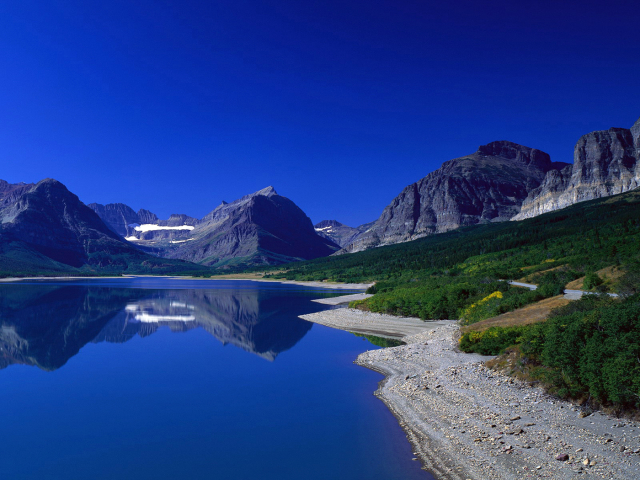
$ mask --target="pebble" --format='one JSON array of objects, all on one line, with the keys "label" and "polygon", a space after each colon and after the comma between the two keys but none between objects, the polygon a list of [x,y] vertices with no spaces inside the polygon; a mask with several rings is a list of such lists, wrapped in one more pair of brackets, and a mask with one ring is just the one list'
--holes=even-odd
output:
[{"label": "pebble", "polygon": [[[458,327],[453,324],[404,339],[409,345],[366,352],[358,357],[357,363],[381,371],[397,372],[375,393],[393,408],[411,440],[433,455],[430,460],[455,472],[461,466],[475,472],[478,479],[517,480],[529,478],[543,478],[557,480],[571,480],[578,477],[627,480],[640,479],[640,455],[628,455],[640,446],[639,433],[631,433],[630,425],[638,429],[639,423],[629,421],[625,430],[621,430],[620,420],[598,413],[590,415],[590,421],[581,421],[576,418],[583,409],[548,395],[539,388],[509,377],[503,372],[486,368],[480,356],[457,353],[452,339]],[[603,435],[613,424],[617,424],[616,437]],[[408,428],[416,419],[424,419],[416,431]],[[443,478],[462,478],[457,473],[452,477],[443,474]],[[624,451],[619,451],[619,442],[624,444]],[[427,383],[431,389],[424,389]]]}]

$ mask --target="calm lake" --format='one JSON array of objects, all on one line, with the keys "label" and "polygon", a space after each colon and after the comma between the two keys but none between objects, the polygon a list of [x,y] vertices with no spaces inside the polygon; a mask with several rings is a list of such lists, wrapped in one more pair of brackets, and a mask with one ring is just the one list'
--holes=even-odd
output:
[{"label": "calm lake", "polygon": [[0,284],[0,464],[3,479],[263,479],[364,479],[395,480],[432,479],[413,458],[411,447],[394,417],[373,394],[382,375],[352,364],[358,353],[378,347],[352,334],[305,322],[297,316],[328,308],[309,300],[351,292],[247,281],[197,281],[162,279],[118,279],[102,280],[25,282]]}]

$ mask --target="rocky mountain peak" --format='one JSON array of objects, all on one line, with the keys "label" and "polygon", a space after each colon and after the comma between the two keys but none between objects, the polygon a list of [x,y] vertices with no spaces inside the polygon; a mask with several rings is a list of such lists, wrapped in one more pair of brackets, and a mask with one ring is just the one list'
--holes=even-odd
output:
[{"label": "rocky mountain peak", "polygon": [[149,224],[156,223],[158,220],[158,216],[148,210],[144,209],[140,209],[137,213],[138,218],[138,222],[135,223],[145,224]]},{"label": "rocky mountain peak", "polygon": [[329,255],[337,249],[337,244],[316,234],[311,221],[298,206],[290,200],[277,194],[274,188],[270,186],[227,204],[223,203],[203,218],[191,233],[187,241],[177,243],[174,249],[167,253],[170,257],[183,259],[208,265],[221,266],[234,263],[240,257],[245,264],[275,264],[293,260],[308,259]]},{"label": "rocky mountain peak", "polygon": [[539,187],[531,191],[523,202],[520,213],[512,219],[519,220],[562,208],[580,202],[622,193],[640,187],[640,118],[630,129],[622,128],[610,128],[606,130],[592,132],[582,136],[574,147],[574,163],[557,172],[549,172]]},{"label": "rocky mountain peak", "polygon": [[251,196],[265,196],[269,197],[274,195],[278,195],[276,191],[273,186],[269,186],[267,187],[262,189],[250,195]]},{"label": "rocky mountain peak", "polygon": [[0,180],[0,208],[12,202],[23,193],[31,189],[35,185],[22,182],[16,184],[12,184],[4,180]]},{"label": "rocky mountain peak", "polygon": [[[113,203],[105,205],[94,203],[86,205],[90,208],[95,211],[98,215],[108,227],[119,235],[123,237],[127,235],[129,225],[135,224],[150,223],[145,221],[141,221],[140,215],[127,205],[122,203]],[[148,214],[145,219],[149,219],[156,216],[149,212],[145,212]]]},{"label": "rocky mountain peak", "polygon": [[524,146],[508,141],[495,141],[479,147],[476,153],[480,155],[504,158],[514,160],[525,165],[533,165],[545,171],[550,170],[552,164],[549,155],[542,151],[532,148]]},{"label": "rocky mountain peak", "polygon": [[345,226],[345,225],[335,220],[324,220],[314,225],[315,230],[330,227],[341,227]]}]

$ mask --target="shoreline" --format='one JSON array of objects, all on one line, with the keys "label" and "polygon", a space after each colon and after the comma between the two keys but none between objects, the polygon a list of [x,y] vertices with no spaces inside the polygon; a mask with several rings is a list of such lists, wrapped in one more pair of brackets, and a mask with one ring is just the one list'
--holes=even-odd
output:
[{"label": "shoreline", "polygon": [[341,290],[365,290],[374,284],[359,284],[318,282],[312,281],[308,282],[302,281],[255,278],[208,278],[184,276],[174,276],[168,275],[164,276],[156,275],[123,275],[121,276],[63,276],[41,277],[12,277],[0,278],[0,283],[15,283],[23,281],[40,280],[49,280],[56,281],[67,280],[71,281],[80,280],[130,279],[141,278],[160,278],[176,280],[191,280],[214,281],[246,281],[276,283],[332,289]]},{"label": "shoreline", "polygon": [[[589,413],[570,403],[546,394],[543,390],[486,367],[483,362],[493,357],[462,353],[457,348],[458,324],[454,321],[426,322],[423,332],[401,338],[407,345],[367,351],[359,355],[354,363],[384,375],[374,395],[386,405],[399,422],[424,468],[441,480],[468,480],[542,478],[568,480],[578,478],[605,478],[628,479],[640,478],[640,423],[615,418],[600,412]],[[345,330],[344,319],[334,313],[349,309],[325,310],[322,325]],[[370,320],[372,330],[384,328],[380,320],[391,322],[398,317],[376,314],[362,320]],[[556,460],[557,455],[567,455],[567,460]]]}]

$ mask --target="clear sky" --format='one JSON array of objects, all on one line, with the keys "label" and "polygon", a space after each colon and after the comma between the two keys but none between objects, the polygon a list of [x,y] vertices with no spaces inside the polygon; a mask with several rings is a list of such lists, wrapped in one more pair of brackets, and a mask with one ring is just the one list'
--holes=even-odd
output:
[{"label": "clear sky", "polygon": [[298,204],[315,222],[333,218],[353,226],[375,219],[401,189],[439,167],[443,161],[474,152],[480,144],[506,139],[549,152],[554,161],[571,161],[574,144],[583,133],[615,126],[630,127],[640,116],[640,5],[631,1],[421,1],[276,0],[270,1],[24,0],[0,3],[0,179],[33,182],[49,176],[60,180],[86,203],[125,202],[135,209],[146,208],[165,218],[172,212],[201,217],[223,200],[229,201],[269,185]]}]

